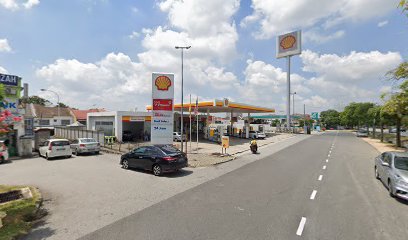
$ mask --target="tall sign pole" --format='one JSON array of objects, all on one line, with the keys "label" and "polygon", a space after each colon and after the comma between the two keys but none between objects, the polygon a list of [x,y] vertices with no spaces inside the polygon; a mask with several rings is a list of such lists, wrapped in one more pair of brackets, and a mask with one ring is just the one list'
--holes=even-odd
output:
[{"label": "tall sign pole", "polygon": [[297,55],[301,54],[301,30],[281,35],[277,37],[276,46],[276,57],[281,58],[285,57],[287,60],[287,99],[286,114],[287,120],[286,125],[289,129],[291,126],[291,109],[290,105],[291,101],[290,95],[291,93],[290,75],[291,65],[291,56]]},{"label": "tall sign pole", "polygon": [[287,128],[290,128],[291,126],[290,102],[290,94],[291,90],[290,77],[291,57],[292,56],[287,56],[287,91],[287,122],[286,124]]}]

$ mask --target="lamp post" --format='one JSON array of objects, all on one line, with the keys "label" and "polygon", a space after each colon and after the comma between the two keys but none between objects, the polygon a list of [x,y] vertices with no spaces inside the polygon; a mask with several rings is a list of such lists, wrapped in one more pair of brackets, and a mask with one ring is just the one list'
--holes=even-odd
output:
[{"label": "lamp post", "polygon": [[54,93],[57,97],[57,102],[58,114],[59,122],[60,120],[60,99],[58,93],[54,91],[47,89],[39,89],[42,91],[46,91]]},{"label": "lamp post", "polygon": [[184,79],[183,79],[184,61],[184,49],[189,49],[192,47],[190,46],[175,46],[176,49],[181,49],[181,58],[182,62],[181,67],[181,103],[181,152],[183,152],[183,109],[184,105],[183,103],[184,99],[183,94],[183,83]]}]

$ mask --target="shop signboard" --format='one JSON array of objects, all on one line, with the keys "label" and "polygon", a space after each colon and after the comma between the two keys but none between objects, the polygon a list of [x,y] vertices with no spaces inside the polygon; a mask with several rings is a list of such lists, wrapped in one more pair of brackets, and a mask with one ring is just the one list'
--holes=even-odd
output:
[{"label": "shop signboard", "polygon": [[0,73],[0,83],[6,85],[14,86],[18,86],[18,85],[20,78],[18,76],[3,74]]},{"label": "shop signboard", "polygon": [[276,47],[277,51],[277,58],[279,58],[296,55],[301,54],[301,30],[281,35],[277,37]]},{"label": "shop signboard", "polygon": [[227,136],[222,136],[222,147],[225,148],[229,148],[229,137]]},{"label": "shop signboard", "polygon": [[18,104],[19,106],[19,100],[17,99],[5,98],[6,99],[2,99],[4,100],[0,102],[0,108],[3,109],[9,110],[10,112],[14,114],[19,113]]},{"label": "shop signboard", "polygon": [[152,144],[172,144],[173,140],[173,132],[174,116],[173,112],[174,96],[174,74],[156,73],[152,73],[152,110],[151,133],[151,140]]}]

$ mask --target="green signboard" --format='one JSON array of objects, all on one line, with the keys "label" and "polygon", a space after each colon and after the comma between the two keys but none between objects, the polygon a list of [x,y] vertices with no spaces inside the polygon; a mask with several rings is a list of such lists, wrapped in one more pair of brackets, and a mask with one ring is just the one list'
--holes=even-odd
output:
[{"label": "green signboard", "polygon": [[319,118],[319,113],[317,112],[312,112],[311,114],[311,118],[314,120],[318,120]]}]

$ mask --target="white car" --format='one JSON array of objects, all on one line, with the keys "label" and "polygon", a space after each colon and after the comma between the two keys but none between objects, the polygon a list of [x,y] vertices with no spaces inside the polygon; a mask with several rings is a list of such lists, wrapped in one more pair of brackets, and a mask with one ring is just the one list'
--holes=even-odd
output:
[{"label": "white car", "polygon": [[[180,142],[181,142],[181,133],[177,132],[173,132],[173,141]],[[186,136],[184,133],[183,137],[183,141],[186,141]]]},{"label": "white car", "polygon": [[256,131],[250,131],[249,134],[249,138],[256,139],[262,139],[266,138],[266,136],[264,132]]},{"label": "white car", "polygon": [[70,158],[72,154],[72,151],[70,147],[70,142],[66,139],[49,139],[40,145],[39,150],[39,155],[46,158],[48,161],[50,158],[61,157],[65,157]]},{"label": "white car", "polygon": [[10,160],[9,159],[8,149],[3,140],[0,140],[0,163],[3,163]]}]

